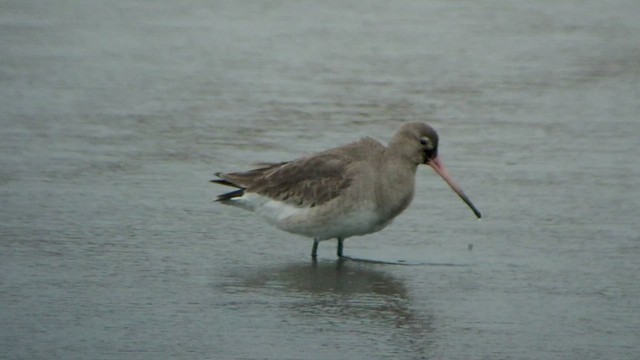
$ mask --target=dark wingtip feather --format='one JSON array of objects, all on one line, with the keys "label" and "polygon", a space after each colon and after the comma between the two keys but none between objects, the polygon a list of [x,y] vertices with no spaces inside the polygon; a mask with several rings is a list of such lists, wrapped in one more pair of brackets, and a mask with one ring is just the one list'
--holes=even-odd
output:
[{"label": "dark wingtip feather", "polygon": [[219,177],[219,179],[216,179],[210,180],[210,182],[222,185],[243,189],[245,187],[243,187],[228,180],[224,178],[224,174],[221,172],[217,172],[216,171],[215,176]]},{"label": "dark wingtip feather", "polygon": [[236,184],[235,184],[223,179],[212,179],[214,180],[210,180],[210,182],[222,185],[229,186],[237,188],[242,188],[242,187]]}]

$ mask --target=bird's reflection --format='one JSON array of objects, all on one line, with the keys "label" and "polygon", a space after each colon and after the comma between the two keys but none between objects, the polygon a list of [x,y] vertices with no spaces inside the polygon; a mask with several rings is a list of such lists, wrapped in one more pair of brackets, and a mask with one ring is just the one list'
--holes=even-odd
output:
[{"label": "bird's reflection", "polygon": [[265,269],[245,279],[245,284],[249,286],[265,286],[283,288],[293,293],[322,294],[336,294],[346,296],[371,295],[380,295],[407,298],[407,291],[403,284],[384,273],[359,264],[355,264],[341,259],[336,261],[290,264],[280,267]]},{"label": "bird's reflection", "polygon": [[253,291],[259,289],[280,297],[283,292],[287,295],[286,300],[281,302],[291,316],[301,319],[346,323],[351,322],[361,323],[365,322],[371,326],[378,326],[385,331],[394,330],[386,334],[406,350],[416,353],[423,353],[431,340],[432,324],[431,314],[422,312],[418,315],[413,311],[411,299],[407,289],[402,282],[389,274],[377,269],[380,265],[360,263],[349,260],[338,260],[313,263],[298,263],[261,269],[252,274],[244,274],[241,287]]}]

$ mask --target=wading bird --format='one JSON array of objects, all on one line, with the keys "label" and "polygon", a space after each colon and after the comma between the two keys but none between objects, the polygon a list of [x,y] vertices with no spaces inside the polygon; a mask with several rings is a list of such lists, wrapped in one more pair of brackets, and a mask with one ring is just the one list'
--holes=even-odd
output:
[{"label": "wading bird", "polygon": [[316,259],[319,241],[336,238],[338,242],[337,255],[342,257],[344,240],[349,237],[377,232],[384,228],[409,205],[414,196],[416,171],[419,164],[427,164],[439,174],[480,219],[481,214],[451,177],[438,156],[438,136],[435,130],[425,123],[414,122],[405,124],[395,133],[388,146],[368,137],[352,143],[286,162],[262,164],[257,168],[246,172],[216,173],[218,178],[210,181],[219,184],[234,187],[236,190],[219,195],[215,201],[254,212],[271,224],[285,231],[314,239],[311,256]]}]

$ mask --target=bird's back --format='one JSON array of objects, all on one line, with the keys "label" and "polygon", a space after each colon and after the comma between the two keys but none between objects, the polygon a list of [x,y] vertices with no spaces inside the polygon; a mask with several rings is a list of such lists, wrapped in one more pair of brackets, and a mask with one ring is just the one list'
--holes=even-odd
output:
[{"label": "bird's back", "polygon": [[[363,171],[363,167],[372,167],[384,151],[385,147],[376,140],[369,138],[364,138],[359,141],[287,162],[264,164],[260,167],[246,172],[237,172],[217,175],[222,179],[213,181],[237,187],[243,190],[221,195],[223,200],[230,200],[234,197],[242,196],[244,192],[257,194],[295,206],[306,207],[313,207],[321,205],[339,196],[353,184],[359,182],[359,177],[365,176],[370,171]],[[233,194],[232,198],[223,195]]]}]

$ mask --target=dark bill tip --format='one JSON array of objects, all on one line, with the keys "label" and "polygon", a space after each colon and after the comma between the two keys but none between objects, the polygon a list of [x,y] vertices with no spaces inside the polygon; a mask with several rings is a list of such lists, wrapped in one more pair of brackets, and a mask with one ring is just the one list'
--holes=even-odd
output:
[{"label": "dark bill tip", "polygon": [[482,216],[478,209],[477,209],[466,195],[453,179],[452,177],[444,166],[438,155],[428,161],[427,164],[435,170],[447,183],[458,196],[467,204],[477,217],[479,220]]}]

